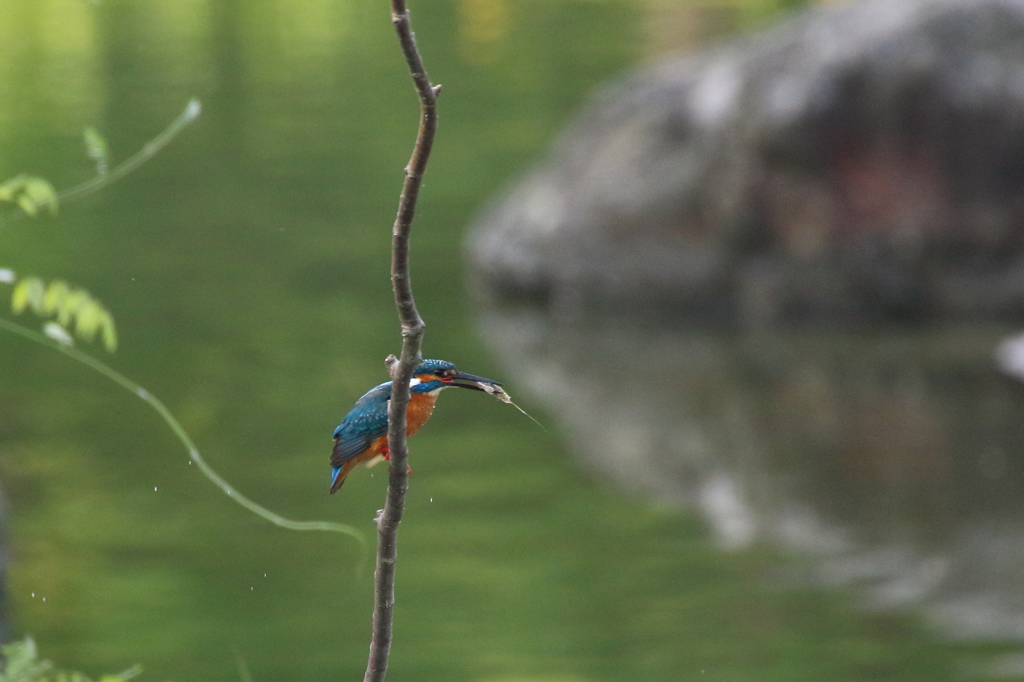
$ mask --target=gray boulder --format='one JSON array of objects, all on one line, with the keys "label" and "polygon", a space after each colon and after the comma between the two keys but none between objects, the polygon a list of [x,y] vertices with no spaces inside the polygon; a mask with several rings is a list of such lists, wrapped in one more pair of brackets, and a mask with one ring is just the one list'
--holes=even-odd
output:
[{"label": "gray boulder", "polygon": [[1024,309],[1024,0],[868,0],[808,11],[764,33],[636,71],[600,94],[558,142],[549,157],[476,221],[467,245],[476,290],[490,303],[529,302],[560,316],[612,312],[758,327],[792,322],[1019,317]]}]

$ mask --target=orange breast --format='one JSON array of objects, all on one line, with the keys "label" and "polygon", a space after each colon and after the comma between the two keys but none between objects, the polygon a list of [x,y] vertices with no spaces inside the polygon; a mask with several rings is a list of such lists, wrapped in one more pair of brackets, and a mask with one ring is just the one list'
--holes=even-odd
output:
[{"label": "orange breast", "polygon": [[407,437],[410,437],[418,431],[427,421],[430,417],[435,407],[437,396],[435,395],[413,393],[408,406],[407,419]]}]

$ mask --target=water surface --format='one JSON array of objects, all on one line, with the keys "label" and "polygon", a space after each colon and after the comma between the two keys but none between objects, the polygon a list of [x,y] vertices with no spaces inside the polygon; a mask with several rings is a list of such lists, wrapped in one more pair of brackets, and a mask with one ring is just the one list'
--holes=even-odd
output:
[{"label": "water surface", "polygon": [[[0,264],[47,278],[63,277],[90,290],[116,314],[122,345],[110,363],[165,400],[216,468],[240,490],[283,515],[349,522],[372,538],[372,518],[385,493],[383,470],[357,471],[338,496],[327,497],[330,431],[357,396],[385,378],[382,361],[400,342],[388,279],[390,224],[416,124],[415,100],[382,2],[155,1],[0,0],[0,178],[31,171],[65,188],[91,176],[79,136],[86,125],[107,135],[116,164],[157,134],[194,96],[203,100],[203,118],[144,168],[99,194],[62,208],[60,216],[0,226]],[[390,679],[564,682],[611,680],[949,680],[988,651],[942,643],[908,614],[862,612],[845,593],[782,587],[773,577],[784,558],[774,550],[722,551],[703,520],[637,492],[624,492],[593,468],[572,458],[557,427],[544,433],[509,407],[469,392],[443,396],[436,417],[414,441],[409,505],[401,536],[396,638]],[[0,477],[10,506],[10,595],[15,631],[35,634],[44,655],[95,675],[141,662],[152,680],[237,680],[239,656],[256,680],[358,679],[366,660],[373,587],[355,543],[342,537],[284,532],[243,511],[199,475],[169,431],[143,403],[65,357],[0,334]],[[413,275],[430,355],[453,360],[464,370],[505,381],[517,396],[517,367],[502,366],[477,333],[463,287],[462,232],[474,211],[535,158],[598,83],[634,63],[714,34],[756,26],[784,8],[784,2],[695,5],[652,2],[426,0],[413,6],[415,28],[433,80],[444,85],[440,132],[415,226]],[[554,428],[558,421],[527,399],[523,406]]]}]

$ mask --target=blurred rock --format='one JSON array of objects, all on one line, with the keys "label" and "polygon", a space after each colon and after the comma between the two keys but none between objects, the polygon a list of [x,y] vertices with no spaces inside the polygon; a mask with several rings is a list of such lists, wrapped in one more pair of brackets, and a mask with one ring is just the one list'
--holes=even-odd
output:
[{"label": "blurred rock", "polygon": [[890,609],[915,608],[950,636],[1024,639],[1024,339],[1019,330],[1024,311],[1024,0],[868,0],[810,11],[758,36],[640,70],[606,91],[568,131],[547,159],[477,221],[468,244],[476,286],[485,304],[480,327],[526,393],[546,407],[583,469],[637,495],[700,513],[720,546],[740,549],[764,543],[802,557],[784,578],[851,587],[867,606]]},{"label": "blurred rock", "polygon": [[1024,0],[869,0],[809,11],[765,33],[637,71],[603,93],[565,134],[548,159],[477,221],[468,247],[478,290],[491,302],[528,301],[563,317],[611,311],[755,327],[807,320],[845,323],[876,319],[950,319],[1022,316],[1024,298]]}]

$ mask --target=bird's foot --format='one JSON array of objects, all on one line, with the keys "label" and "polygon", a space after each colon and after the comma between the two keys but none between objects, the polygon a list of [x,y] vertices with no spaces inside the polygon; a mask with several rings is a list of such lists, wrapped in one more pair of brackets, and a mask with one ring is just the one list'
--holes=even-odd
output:
[{"label": "bird's foot", "polygon": [[[384,450],[382,454],[385,461],[390,461],[390,454],[388,450]],[[412,467],[407,465],[407,473],[410,474],[412,473]],[[390,466],[388,470],[390,474]]]}]

